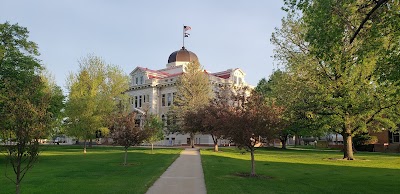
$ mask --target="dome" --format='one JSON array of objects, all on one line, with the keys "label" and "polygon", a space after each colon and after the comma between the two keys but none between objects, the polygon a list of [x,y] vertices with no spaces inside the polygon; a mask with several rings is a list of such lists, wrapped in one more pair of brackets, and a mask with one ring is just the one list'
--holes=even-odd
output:
[{"label": "dome", "polygon": [[197,61],[198,59],[197,55],[194,53],[186,49],[184,48],[186,47],[181,47],[183,48],[170,54],[169,58],[168,59],[168,63],[177,62],[188,62]]}]

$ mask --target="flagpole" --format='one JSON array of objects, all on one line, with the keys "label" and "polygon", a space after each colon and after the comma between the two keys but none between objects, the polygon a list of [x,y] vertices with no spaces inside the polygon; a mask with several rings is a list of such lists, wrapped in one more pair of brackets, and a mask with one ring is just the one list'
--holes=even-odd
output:
[{"label": "flagpole", "polygon": [[182,28],[183,32],[182,34],[183,38],[183,47],[181,48],[184,48],[184,43],[185,33],[184,24]]}]

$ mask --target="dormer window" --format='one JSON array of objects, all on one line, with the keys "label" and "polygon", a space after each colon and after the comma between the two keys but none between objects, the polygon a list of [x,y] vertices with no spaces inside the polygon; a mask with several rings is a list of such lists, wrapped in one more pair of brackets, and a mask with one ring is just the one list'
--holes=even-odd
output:
[{"label": "dormer window", "polygon": [[138,77],[135,77],[135,85],[138,85]]},{"label": "dormer window", "polygon": [[143,80],[143,76],[141,76],[140,79],[140,84],[143,84],[144,78]]}]

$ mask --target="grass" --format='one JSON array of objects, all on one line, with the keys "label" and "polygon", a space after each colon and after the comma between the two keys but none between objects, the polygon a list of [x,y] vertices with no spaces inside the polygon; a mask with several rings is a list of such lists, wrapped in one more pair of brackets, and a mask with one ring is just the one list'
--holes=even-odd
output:
[{"label": "grass", "polygon": [[238,149],[221,149],[223,152],[216,153],[211,150],[201,150],[202,162],[206,185],[208,194],[239,193],[398,193],[400,190],[400,154],[366,153],[356,153],[356,161],[351,161],[341,160],[342,153],[338,151],[328,150],[324,151],[312,150],[291,150],[269,149],[258,149],[255,156],[256,162],[256,171],[259,177],[251,177],[237,176],[250,173],[250,153],[241,154]]},{"label": "grass", "polygon": [[[128,161],[129,165],[123,167],[123,148],[119,147],[95,147],[88,149],[88,153],[84,155],[82,146],[46,146],[40,155],[39,160],[22,181],[21,188],[21,193],[145,193],[147,190],[179,155],[181,149],[155,149],[154,154],[150,154],[150,149],[141,148],[129,149],[128,154]],[[5,157],[3,153],[0,156],[0,193],[15,193],[15,187],[13,183],[4,176],[5,168]],[[10,176],[15,177],[9,165],[7,172]]]}]

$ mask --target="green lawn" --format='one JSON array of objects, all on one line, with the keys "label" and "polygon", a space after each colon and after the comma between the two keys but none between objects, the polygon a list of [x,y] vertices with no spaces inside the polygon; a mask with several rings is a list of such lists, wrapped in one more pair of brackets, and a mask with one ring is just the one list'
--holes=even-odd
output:
[{"label": "green lawn", "polygon": [[236,149],[221,149],[223,152],[215,153],[211,150],[201,150],[202,162],[208,194],[257,193],[400,193],[400,154],[364,153],[356,153],[356,161],[351,161],[339,160],[342,156],[341,152],[329,150],[325,151],[305,150],[298,150],[262,149],[256,150],[256,172],[261,177],[255,178],[237,176],[237,173],[250,173],[250,153],[243,154]]},{"label": "green lawn", "polygon": [[[179,155],[181,149],[155,149],[154,154],[150,154],[150,149],[138,148],[128,150],[128,160],[129,166],[122,166],[123,158],[123,148],[119,147],[97,147],[89,148],[86,155],[83,154],[83,150],[81,146],[45,146],[36,165],[29,171],[22,182],[21,193],[126,193],[145,193],[147,190]],[[0,193],[13,193],[15,187],[11,181],[5,178],[4,174],[5,170],[5,159],[4,154],[0,154]],[[13,175],[10,166],[7,169],[8,174]]]}]

